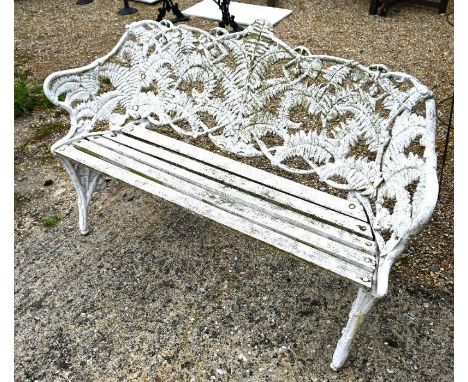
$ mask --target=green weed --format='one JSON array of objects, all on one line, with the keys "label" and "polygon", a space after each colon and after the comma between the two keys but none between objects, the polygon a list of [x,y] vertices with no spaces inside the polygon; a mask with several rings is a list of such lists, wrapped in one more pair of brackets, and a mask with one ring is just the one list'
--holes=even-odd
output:
[{"label": "green weed", "polygon": [[54,106],[46,97],[43,93],[42,86],[41,84],[34,83],[28,79],[28,72],[15,72],[14,93],[14,112],[15,118],[29,115],[37,108],[49,108]]}]

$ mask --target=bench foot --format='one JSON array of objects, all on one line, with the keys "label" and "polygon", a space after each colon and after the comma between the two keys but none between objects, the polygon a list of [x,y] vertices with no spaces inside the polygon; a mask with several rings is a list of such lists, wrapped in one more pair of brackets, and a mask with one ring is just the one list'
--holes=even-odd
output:
[{"label": "bench foot", "polygon": [[338,343],[334,353],[332,362],[330,366],[334,371],[338,371],[343,365],[348,357],[352,341],[356,333],[364,319],[365,315],[369,312],[376,299],[373,295],[363,288],[359,288],[357,297],[354,302],[350,311],[348,323],[342,332],[342,336]]},{"label": "bench foot", "polygon": [[103,174],[88,167],[61,156],[59,156],[64,166],[71,178],[76,190],[79,214],[79,227],[81,234],[85,235],[89,233],[90,230],[88,224],[88,210],[90,201],[95,191],[102,189],[105,184]]}]

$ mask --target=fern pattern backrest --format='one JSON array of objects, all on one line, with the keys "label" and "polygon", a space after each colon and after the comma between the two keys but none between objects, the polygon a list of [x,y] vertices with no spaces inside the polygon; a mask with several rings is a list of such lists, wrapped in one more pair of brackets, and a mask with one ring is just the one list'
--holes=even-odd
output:
[{"label": "fern pattern backrest", "polygon": [[356,193],[370,201],[376,231],[389,231],[393,240],[415,233],[428,219],[434,207],[437,193],[436,164],[434,146],[435,124],[435,108],[432,93],[416,79],[403,73],[390,73],[382,66],[367,68],[353,61],[327,56],[313,55],[304,47],[291,48],[274,36],[271,25],[259,20],[240,33],[230,34],[217,27],[210,33],[183,25],[175,27],[169,22],[144,21],[131,24],[115,48],[106,56],[83,68],[55,73],[48,77],[44,85],[45,92],[52,101],[70,112],[72,129],[62,142],[88,134],[108,130],[118,130],[132,121],[146,119],[156,126],[169,125],[180,134],[195,137],[206,135],[215,145],[238,155],[267,157],[274,166],[293,173],[316,173],[321,180],[334,187]]}]

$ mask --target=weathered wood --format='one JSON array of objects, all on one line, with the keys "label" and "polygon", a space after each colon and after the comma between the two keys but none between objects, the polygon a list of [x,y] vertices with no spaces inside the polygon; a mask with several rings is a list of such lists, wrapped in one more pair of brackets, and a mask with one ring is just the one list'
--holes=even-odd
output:
[{"label": "weathered wood", "polygon": [[[373,272],[375,261],[375,246],[374,253],[369,254],[334,241],[310,231],[307,226],[303,228],[297,223],[297,216],[291,215],[289,211],[252,195],[240,191],[221,183],[212,180],[168,163],[138,152],[121,145],[116,146],[103,138],[99,138],[90,142],[86,140],[78,141],[75,145],[95,154],[102,159],[119,165],[130,170],[134,170],[148,175],[156,179],[164,185],[202,199],[206,198],[213,203],[220,203],[219,207],[240,215],[259,224],[296,239],[318,249]],[[93,142],[103,143],[102,146]]]},{"label": "weathered wood", "polygon": [[[319,230],[322,235],[345,239],[352,246],[358,243],[363,250],[375,253],[375,248],[367,239],[372,239],[372,234],[368,221],[364,222],[336,212],[309,201],[297,197],[289,193],[272,188],[248,178],[239,176],[218,166],[220,162],[219,155],[213,157],[209,163],[192,159],[191,152],[185,152],[184,156],[158,146],[133,139],[121,134],[105,134],[106,138],[118,142],[145,153],[155,156],[203,175],[231,185],[245,191],[273,201],[296,211],[300,211],[301,215],[307,214],[311,216],[309,220],[312,230]],[[249,168],[254,169],[250,166],[243,165],[247,173]],[[351,231],[348,236],[345,231]],[[96,139],[97,142],[106,142]],[[206,152],[207,159],[210,153]]]},{"label": "weathered wood", "polygon": [[[237,215],[216,207],[214,201],[219,202],[221,199],[215,195],[211,202],[209,193],[205,193],[205,199],[199,199],[163,185],[157,180],[146,174],[133,172],[79,150],[72,146],[66,146],[61,149],[58,154],[85,165],[95,170],[121,180],[136,187],[191,210],[201,215],[267,243],[325,269],[342,276],[369,289],[372,285],[371,280],[372,273],[309,246],[298,241],[255,223]],[[151,172],[154,170],[144,169]]]},{"label": "weathered wood", "polygon": [[361,205],[357,205],[346,200],[310,187],[305,186],[301,184],[260,169],[250,166],[223,156],[186,143],[156,132],[145,129],[137,128],[132,129],[124,129],[123,132],[169,149],[179,153],[216,166],[222,169],[233,173],[275,189],[295,196],[316,205],[321,206],[326,208],[325,213],[329,214],[335,211],[339,212],[338,216],[342,217],[346,215],[354,217],[366,223],[368,220]]}]

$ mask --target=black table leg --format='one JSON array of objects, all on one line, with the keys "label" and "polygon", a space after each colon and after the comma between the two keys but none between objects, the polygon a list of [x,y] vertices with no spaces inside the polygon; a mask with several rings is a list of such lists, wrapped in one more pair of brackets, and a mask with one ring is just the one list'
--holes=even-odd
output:
[{"label": "black table leg", "polygon": [[129,2],[128,0],[124,0],[124,7],[118,10],[120,11],[116,12],[120,15],[127,15],[132,14],[137,12],[137,9],[133,8],[129,6]]},{"label": "black table leg", "polygon": [[376,15],[378,10],[379,5],[380,7],[381,1],[379,0],[371,0],[370,4],[369,13],[371,15]]},{"label": "black table leg", "polygon": [[189,17],[184,15],[180,10],[178,4],[179,3],[175,3],[171,0],[164,0],[161,8],[159,8],[159,12],[157,16],[157,21],[162,21],[165,17],[166,13],[171,12],[172,12],[175,17],[176,18],[171,19],[171,23],[176,23],[189,20]]},{"label": "black table leg", "polygon": [[230,14],[229,10],[230,0],[213,0],[217,4],[221,11],[222,15],[222,19],[219,23],[220,28],[224,28],[228,25],[232,28],[231,33],[239,32],[243,30],[243,28],[239,26],[235,20],[235,16]]},{"label": "black table leg", "polygon": [[439,14],[445,14],[447,10],[448,2],[448,0],[441,0],[439,6],[439,11],[438,9]]},{"label": "black table leg", "polygon": [[446,161],[450,136],[450,132],[452,128],[452,122],[454,107],[454,96],[452,96],[451,108],[450,111],[449,120],[447,124],[447,131],[445,141],[444,151],[440,170],[439,181],[439,189],[443,188],[442,187],[443,181],[443,177],[444,169]]}]

